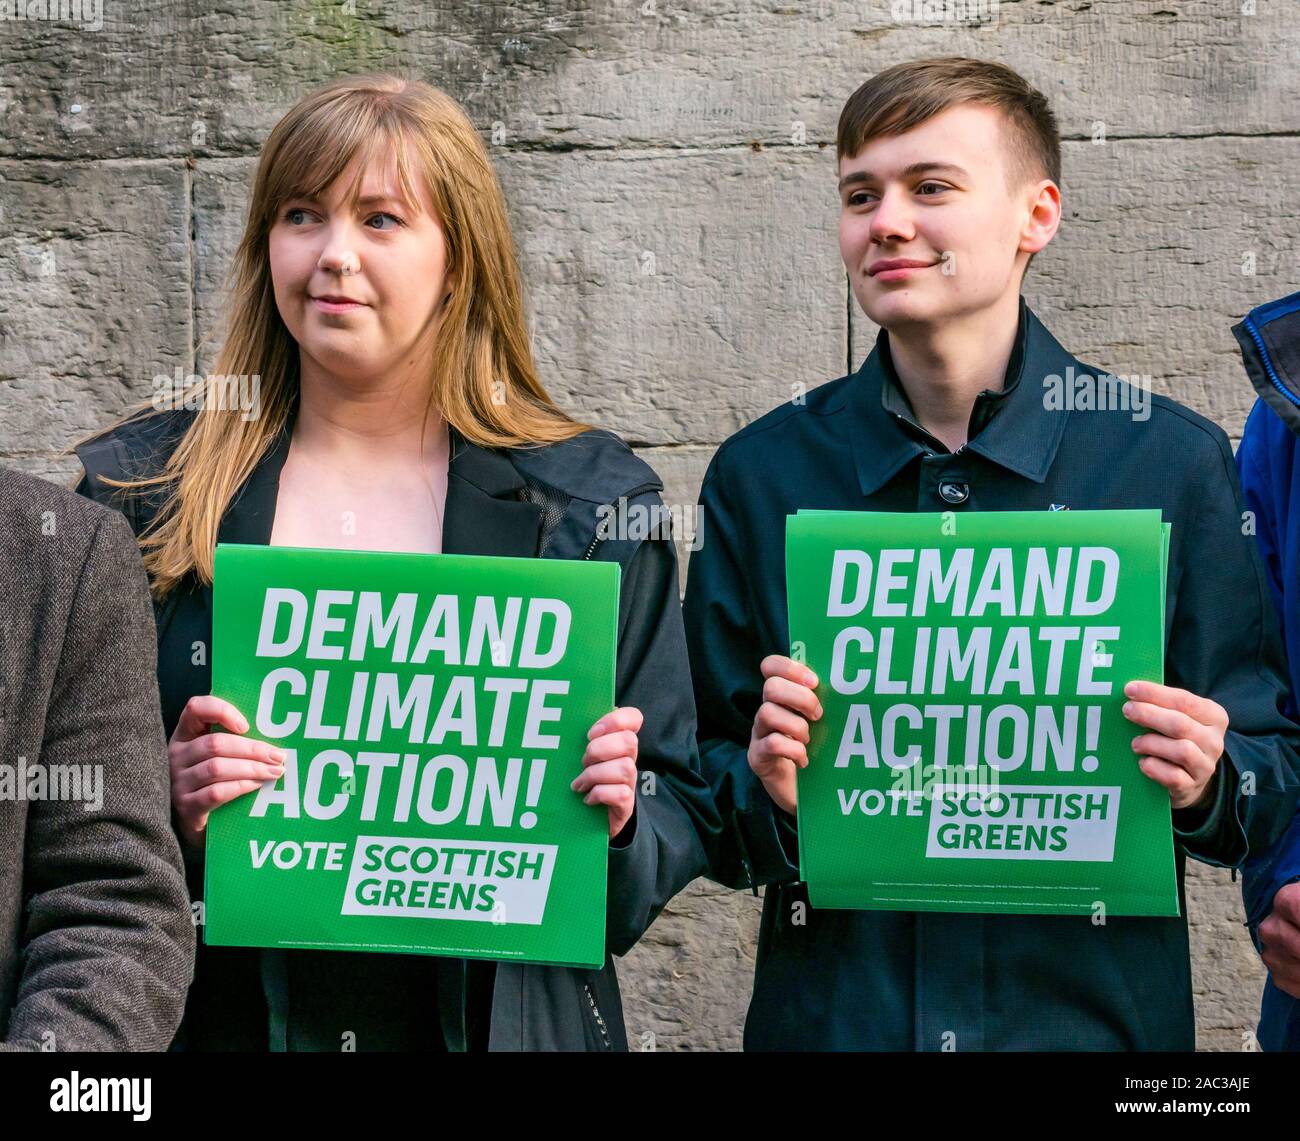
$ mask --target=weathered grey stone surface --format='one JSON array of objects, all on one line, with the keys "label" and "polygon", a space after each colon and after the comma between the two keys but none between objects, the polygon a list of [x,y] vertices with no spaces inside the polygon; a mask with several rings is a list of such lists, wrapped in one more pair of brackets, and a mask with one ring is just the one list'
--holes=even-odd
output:
[{"label": "weathered grey stone surface", "polygon": [[919,4],[900,8],[907,18],[895,20],[893,0],[497,0],[478,3],[232,0],[218,7],[196,0],[176,0],[165,6],[105,0],[101,31],[80,32],[81,22],[14,21],[4,27],[6,75],[0,93],[5,129],[0,155],[69,157],[159,157],[185,153],[249,153],[285,109],[306,91],[341,72],[405,67],[455,92],[482,126],[502,122],[512,143],[547,146],[715,146],[740,141],[787,142],[800,121],[811,139],[830,141],[842,100],[866,74],[898,59],[957,51],[1009,60],[1058,101],[1065,135],[1089,138],[1100,121],[1111,136],[1275,135],[1300,123],[1300,79],[1292,66],[1294,21],[1286,3],[1242,0],[1181,0],[1174,9],[1159,0],[1004,0],[985,24],[912,19]]},{"label": "weathered grey stone surface", "polygon": [[[1115,372],[1150,376],[1153,386],[1217,420],[1236,439],[1252,396],[1227,327],[1252,305],[1300,287],[1294,251],[1300,210],[1287,178],[1298,166],[1300,28],[1282,0],[1005,0],[983,25],[910,19],[917,7],[880,0],[499,0],[485,3],[341,2],[103,3],[101,21],[0,21],[0,462],[63,481],[77,471],[61,450],[148,394],[155,374],[210,370],[220,326],[223,278],[239,236],[255,155],[268,130],[299,96],[337,75],[389,68],[439,83],[462,101],[492,147],[507,194],[530,293],[536,350],[547,385],[570,408],[625,435],[664,476],[668,503],[689,507],[714,447],[743,423],[796,393],[856,367],[876,332],[850,303],[836,245],[833,134],[842,100],[869,74],[899,59],[952,52],[1002,59],[1023,71],[1053,99],[1066,141],[1063,232],[1035,262],[1025,292],[1044,320],[1079,357]],[[759,899],[698,882],[672,905],[621,967],[633,1048],[736,1049],[752,974]],[[1188,893],[1201,1046],[1241,1050],[1256,1019],[1262,971],[1241,925],[1239,886],[1223,871],[1191,865]]]},{"label": "weathered grey stone surface", "polygon": [[100,163],[0,160],[0,201],[5,211],[0,236],[0,455],[37,465],[151,390],[152,376],[189,362],[192,325],[187,207],[183,161],[114,160]]}]

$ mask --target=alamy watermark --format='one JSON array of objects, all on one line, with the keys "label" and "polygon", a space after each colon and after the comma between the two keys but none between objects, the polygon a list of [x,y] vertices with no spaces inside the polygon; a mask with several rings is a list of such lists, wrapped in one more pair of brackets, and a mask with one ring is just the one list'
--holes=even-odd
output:
[{"label": "alamy watermark", "polygon": [[84,811],[99,811],[103,804],[103,777],[102,766],[89,764],[45,765],[39,762],[28,763],[26,756],[19,756],[16,764],[0,763],[0,800],[15,801],[81,801]]},{"label": "alamy watermark", "polygon": [[933,800],[946,793],[955,792],[959,794],[987,796],[997,792],[1000,786],[1000,770],[983,763],[969,766],[956,766],[915,764],[896,770],[889,795],[896,800],[902,795],[912,799]]},{"label": "alamy watermark", "polygon": [[621,497],[616,504],[601,505],[597,510],[598,522],[596,536],[598,540],[615,539],[638,541],[649,539],[672,539],[675,535],[692,552],[699,550],[702,543],[701,517],[703,508],[696,504],[656,504],[628,503],[627,497]]},{"label": "alamy watermark", "polygon": [[232,375],[210,374],[203,376],[184,373],[181,367],[177,365],[173,375],[159,374],[154,376],[152,403],[154,408],[160,411],[176,409],[197,410],[207,407],[229,411],[240,411],[245,421],[256,420],[261,414],[260,375]]},{"label": "alamy watermark", "polygon": [[1144,421],[1150,418],[1152,379],[1150,375],[1131,375],[1104,373],[1096,377],[1086,373],[1076,373],[1072,365],[1066,368],[1065,375],[1051,374],[1043,378],[1043,405],[1047,411],[1121,411],[1130,413],[1135,421]]},{"label": "alamy watermark", "polygon": [[0,0],[0,21],[40,21],[79,24],[84,31],[100,31],[103,27],[103,0]]},{"label": "alamy watermark", "polygon": [[936,24],[942,23],[993,24],[998,18],[999,0],[889,0],[888,6],[892,20],[901,23]]},{"label": "alamy watermark", "polygon": [[85,1112],[130,1114],[133,1121],[149,1121],[151,1117],[151,1078],[82,1076],[78,1070],[72,1070],[67,1078],[56,1078],[51,1081],[49,1107],[52,1112]]}]

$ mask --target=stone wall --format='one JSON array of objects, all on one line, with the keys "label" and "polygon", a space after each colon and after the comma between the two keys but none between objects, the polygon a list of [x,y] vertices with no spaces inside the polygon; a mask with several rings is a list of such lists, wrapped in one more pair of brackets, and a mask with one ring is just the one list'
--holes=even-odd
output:
[{"label": "stone wall", "polygon": [[[491,145],[506,189],[530,293],[537,354],[549,389],[568,407],[623,434],[665,477],[669,503],[692,504],[710,453],[726,435],[797,391],[856,368],[876,332],[850,302],[836,243],[834,128],[843,99],[868,75],[902,59],[952,52],[999,59],[1021,70],[1052,99],[1064,133],[1064,223],[1059,237],[1035,262],[1025,293],[1047,324],[1077,355],[1117,373],[1150,376],[1153,386],[1217,420],[1235,440],[1253,398],[1228,327],[1253,305],[1300,287],[1294,248],[1300,204],[1285,182],[1300,157],[1300,30],[1288,0],[1005,0],[1001,4],[727,0],[477,0],[460,4],[227,0],[224,4],[63,1],[64,20],[0,19],[0,462],[59,481],[75,473],[64,446],[150,393],[153,376],[209,367],[225,268],[238,237],[255,153],[270,127],[301,94],[338,75],[386,68],[435,82],[461,100]],[[676,901],[622,965],[632,1044],[661,1049],[736,1048],[750,986],[759,899],[699,882]],[[1200,1041],[1208,1049],[1240,1049],[1255,1021],[1262,971],[1243,931],[1239,889],[1223,872],[1196,866],[1188,881]]]}]

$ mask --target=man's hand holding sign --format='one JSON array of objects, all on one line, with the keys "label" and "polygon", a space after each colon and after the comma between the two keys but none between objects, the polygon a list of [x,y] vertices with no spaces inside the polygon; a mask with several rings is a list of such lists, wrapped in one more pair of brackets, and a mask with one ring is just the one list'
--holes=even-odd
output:
[{"label": "man's hand holding sign", "polygon": [[1128,700],[1121,711],[1128,720],[1154,731],[1134,738],[1131,746],[1140,755],[1139,766],[1145,774],[1168,790],[1172,809],[1200,808],[1209,800],[1213,779],[1224,750],[1224,741],[1229,722],[1227,712],[1215,702],[1180,689],[1145,681],[1131,681],[1123,688]]},{"label": "man's hand holding sign", "polygon": [[[1143,681],[1130,681],[1123,690],[1131,700],[1123,706],[1124,717],[1153,731],[1132,739],[1142,772],[1168,790],[1172,809],[1200,808],[1210,799],[1211,783],[1222,755],[1229,716],[1219,704],[1181,689]],[[786,656],[770,655],[761,662],[764,700],[756,715],[748,755],[750,766],[778,807],[793,815],[797,809],[796,770],[808,766],[809,721],[820,720],[823,710],[815,692],[819,682],[815,672]]]},{"label": "man's hand holding sign", "polygon": [[819,720],[824,712],[815,692],[818,682],[817,676],[812,670],[785,656],[769,655],[760,663],[763,678],[763,702],[756,714],[748,752],[749,765],[777,806],[789,814],[795,814],[797,805],[796,771],[808,765],[807,745],[810,739],[809,721]]}]

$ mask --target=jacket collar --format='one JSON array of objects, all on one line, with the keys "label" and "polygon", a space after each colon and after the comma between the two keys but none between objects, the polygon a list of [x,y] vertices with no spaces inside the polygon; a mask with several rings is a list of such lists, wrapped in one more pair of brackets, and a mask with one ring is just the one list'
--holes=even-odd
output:
[{"label": "jacket collar", "polygon": [[[529,557],[537,555],[543,509],[519,497],[525,484],[505,453],[480,447],[465,440],[454,428],[449,428],[451,453],[443,527],[443,553]],[[268,545],[271,538],[281,473],[288,455],[297,409],[296,402],[283,429],[235,498],[218,528],[218,543]]]},{"label": "jacket collar", "polygon": [[507,456],[502,452],[477,446],[467,441],[453,428],[449,428],[451,453],[443,531],[443,553],[530,557],[538,554],[543,514],[540,506],[519,497],[526,484]]},{"label": "jacket collar", "polygon": [[[972,452],[1039,484],[1046,479],[1063,434],[1068,412],[1048,408],[1043,383],[1048,376],[1065,377],[1067,367],[1076,365],[1076,372],[1086,371],[1055,340],[1021,298],[1017,338],[1001,391],[986,390],[979,395],[972,416],[973,435],[962,450]],[[933,450],[923,438],[929,435],[916,426],[889,357],[888,334],[883,328],[871,353],[850,382],[849,400],[851,444],[861,491],[865,497],[875,493],[914,457]]]},{"label": "jacket collar", "polygon": [[1262,401],[1276,413],[1293,433],[1300,434],[1300,291],[1252,309],[1232,331],[1241,348],[1248,377]]}]

